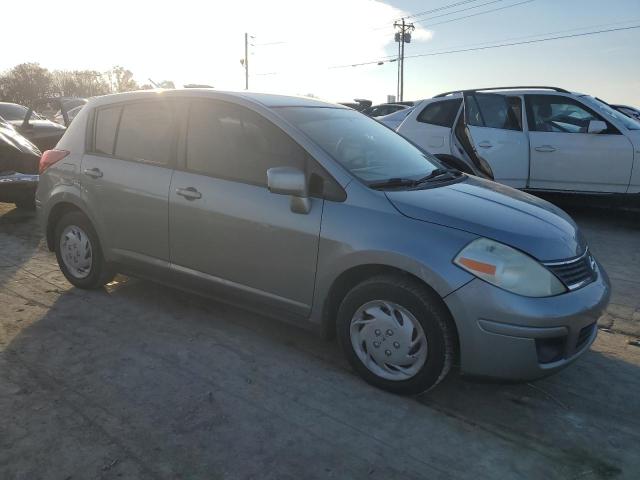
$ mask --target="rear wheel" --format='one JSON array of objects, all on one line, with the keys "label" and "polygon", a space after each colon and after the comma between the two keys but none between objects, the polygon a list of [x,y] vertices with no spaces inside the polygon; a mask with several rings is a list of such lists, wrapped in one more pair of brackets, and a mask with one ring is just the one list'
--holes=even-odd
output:
[{"label": "rear wheel", "polygon": [[337,332],[342,349],[353,368],[368,382],[380,388],[399,394],[419,394],[433,387],[446,377],[454,358],[455,335],[449,314],[438,296],[417,281],[400,275],[381,275],[362,282],[351,290],[345,297],[338,311]]},{"label": "rear wheel", "polygon": [[98,237],[90,221],[83,213],[75,211],[63,215],[56,225],[55,234],[55,251],[58,263],[62,272],[70,283],[79,288],[88,289],[98,288],[109,282],[113,277],[113,273],[104,259]]}]

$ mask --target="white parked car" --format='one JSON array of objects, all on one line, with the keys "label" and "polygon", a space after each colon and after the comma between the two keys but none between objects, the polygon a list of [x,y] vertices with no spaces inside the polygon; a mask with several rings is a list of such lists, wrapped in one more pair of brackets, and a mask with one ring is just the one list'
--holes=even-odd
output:
[{"label": "white parked car", "polygon": [[640,194],[640,122],[622,114],[594,97],[549,87],[514,87],[510,88],[449,92],[421,102],[397,128],[398,132],[422,148],[434,154],[448,166],[494,179],[499,182],[517,188],[533,191]]}]

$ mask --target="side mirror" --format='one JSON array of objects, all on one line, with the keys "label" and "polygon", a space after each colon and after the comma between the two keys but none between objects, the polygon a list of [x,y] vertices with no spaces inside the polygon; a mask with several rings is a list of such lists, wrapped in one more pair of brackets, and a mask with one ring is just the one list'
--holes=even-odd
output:
[{"label": "side mirror", "polygon": [[311,208],[311,203],[308,197],[308,187],[306,177],[304,172],[296,168],[290,167],[275,167],[267,170],[267,187],[271,193],[291,196],[291,201],[290,208],[294,213],[307,214]]},{"label": "side mirror", "polygon": [[589,122],[588,129],[588,133],[593,134],[598,134],[603,132],[607,130],[607,125],[604,121],[598,120],[592,120]]}]

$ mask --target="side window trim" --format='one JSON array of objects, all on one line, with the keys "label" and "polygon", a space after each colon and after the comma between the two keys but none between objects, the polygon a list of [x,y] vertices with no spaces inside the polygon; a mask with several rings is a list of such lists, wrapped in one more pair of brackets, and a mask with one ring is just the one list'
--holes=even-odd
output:
[{"label": "side window trim", "polygon": [[115,156],[116,149],[118,137],[119,135],[120,125],[124,109],[123,105],[119,106],[118,119],[116,126],[116,128],[112,149],[112,155]]}]

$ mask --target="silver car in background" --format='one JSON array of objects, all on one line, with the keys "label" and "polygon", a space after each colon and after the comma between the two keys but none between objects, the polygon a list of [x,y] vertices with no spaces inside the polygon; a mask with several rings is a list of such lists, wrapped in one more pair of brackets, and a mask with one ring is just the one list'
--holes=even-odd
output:
[{"label": "silver car in background", "polygon": [[389,129],[351,109],[310,99],[251,93],[228,93],[205,89],[131,92],[92,99],[79,113],[55,149],[43,154],[36,202],[48,245],[55,252],[62,272],[78,288],[100,288],[118,272],[139,276],[230,302],[280,319],[313,325],[327,337],[336,335],[350,364],[367,382],[396,393],[417,394],[434,386],[458,363],[463,373],[507,379],[536,379],[561,369],[585,352],[597,336],[596,323],[609,298],[609,282],[572,219],[554,205],[511,188],[448,169]]}]

